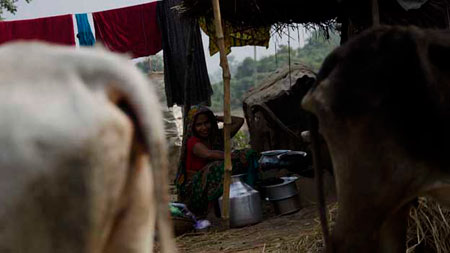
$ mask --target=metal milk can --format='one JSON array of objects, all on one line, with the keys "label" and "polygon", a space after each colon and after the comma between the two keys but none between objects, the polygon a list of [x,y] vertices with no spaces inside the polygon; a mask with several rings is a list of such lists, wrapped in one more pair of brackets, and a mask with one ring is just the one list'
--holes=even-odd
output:
[{"label": "metal milk can", "polygon": [[[257,223],[262,220],[262,209],[261,200],[259,192],[248,185],[243,181],[243,177],[245,174],[233,175],[231,179],[230,190],[230,227],[240,227]],[[219,197],[219,203],[222,211],[222,201],[223,197]]]}]

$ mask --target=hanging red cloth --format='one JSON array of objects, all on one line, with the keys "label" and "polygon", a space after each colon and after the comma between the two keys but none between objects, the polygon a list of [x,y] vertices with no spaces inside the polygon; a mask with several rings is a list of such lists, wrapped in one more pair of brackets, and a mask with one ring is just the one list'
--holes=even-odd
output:
[{"label": "hanging red cloth", "polygon": [[39,40],[54,43],[68,45],[75,45],[74,29],[72,15],[66,15],[26,20],[10,21],[0,21],[0,44],[10,41],[19,40]]},{"label": "hanging red cloth", "polygon": [[112,51],[124,53],[131,52],[134,57],[153,55],[162,49],[161,40],[161,34],[157,24],[156,12],[157,2],[151,3],[106,11],[93,13],[93,17],[94,21],[96,40],[101,42]]}]

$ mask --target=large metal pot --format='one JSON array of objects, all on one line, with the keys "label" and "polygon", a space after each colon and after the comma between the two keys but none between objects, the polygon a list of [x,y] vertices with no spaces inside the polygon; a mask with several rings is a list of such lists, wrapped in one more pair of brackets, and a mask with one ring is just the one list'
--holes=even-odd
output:
[{"label": "large metal pot", "polygon": [[262,188],[264,191],[264,195],[268,201],[270,201],[274,207],[276,214],[280,215],[289,214],[297,211],[301,209],[301,205],[296,184],[297,177],[282,177],[278,179],[272,180],[263,185]]},{"label": "large metal pot", "polygon": [[[257,223],[262,220],[262,213],[261,200],[259,192],[243,182],[242,175],[234,175],[231,182],[230,187],[230,227],[240,227]],[[222,211],[222,197],[220,197],[219,202]]]},{"label": "large metal pot", "polygon": [[273,205],[276,214],[279,215],[283,215],[290,214],[296,212],[301,209],[301,205],[299,197],[299,195],[297,194],[293,196],[288,198],[275,201],[271,201]]},{"label": "large metal pot", "polygon": [[265,196],[268,200],[273,201],[284,199],[291,197],[298,194],[298,192],[297,187],[295,182],[297,178],[298,177],[283,177],[279,179],[268,183],[267,183],[263,185]]}]

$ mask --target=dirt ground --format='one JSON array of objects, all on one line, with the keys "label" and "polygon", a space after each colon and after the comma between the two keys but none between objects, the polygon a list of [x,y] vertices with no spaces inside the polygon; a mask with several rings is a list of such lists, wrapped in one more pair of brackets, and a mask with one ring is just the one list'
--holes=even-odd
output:
[{"label": "dirt ground", "polygon": [[[264,207],[264,218],[261,223],[243,228],[225,230],[217,226],[210,231],[202,233],[188,233],[176,238],[178,248],[180,252],[272,252],[282,253],[301,252],[320,252],[323,246],[317,211],[315,206],[306,207],[291,215],[277,216],[270,212],[270,207],[267,202]],[[406,252],[450,252],[450,226],[450,209],[439,205],[435,200],[420,197],[412,206],[409,215],[406,248]],[[337,213],[337,205],[334,201],[327,204],[329,223],[332,229]]]},{"label": "dirt ground", "polygon": [[264,213],[264,218],[262,222],[255,225],[241,228],[225,230],[218,224],[218,220],[212,221],[215,226],[207,232],[194,232],[185,234],[176,238],[178,248],[180,252],[190,252],[194,253],[207,252],[317,252],[322,246],[321,235],[318,224],[319,224],[316,207],[312,206],[303,208],[299,211],[290,215],[276,216],[268,210],[270,204],[266,202]]},{"label": "dirt ground", "polygon": [[[322,235],[320,229],[320,224],[317,212],[317,207],[305,198],[315,195],[315,192],[308,192],[308,188],[313,188],[309,179],[301,178],[298,182],[301,195],[301,203],[305,206],[295,213],[279,216],[275,214],[272,204],[267,201],[263,201],[263,221],[257,224],[241,228],[225,229],[220,218],[216,218],[211,211],[207,219],[211,221],[212,227],[206,232],[189,232],[177,237],[176,240],[179,252],[193,253],[210,252],[256,252],[319,252],[322,247]],[[337,206],[335,196],[330,193],[328,199],[328,219],[333,219],[335,215]],[[175,187],[171,186],[171,201],[176,201]],[[158,252],[158,246],[155,251]]]}]

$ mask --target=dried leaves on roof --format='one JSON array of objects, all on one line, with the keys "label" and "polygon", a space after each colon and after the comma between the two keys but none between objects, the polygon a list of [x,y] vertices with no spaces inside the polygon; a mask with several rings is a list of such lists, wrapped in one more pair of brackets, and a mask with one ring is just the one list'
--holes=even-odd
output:
[{"label": "dried leaves on roof", "polygon": [[[236,25],[240,26],[257,27],[282,23],[287,24],[296,23],[313,25],[323,27],[329,25],[331,21],[341,18],[340,22],[348,18],[352,19],[352,24],[366,28],[371,25],[371,0],[280,0],[276,1],[272,0],[247,0],[243,1],[229,0],[220,0],[222,18]],[[418,8],[407,11],[399,4],[397,0],[378,0],[379,6],[379,11],[381,23],[385,24],[416,25],[420,27],[433,28],[446,28],[450,27],[450,19],[449,14],[450,4],[450,0],[429,0]],[[212,17],[212,9],[211,0],[183,0],[183,4],[179,6],[179,10],[185,15],[194,17],[207,16]]]}]

